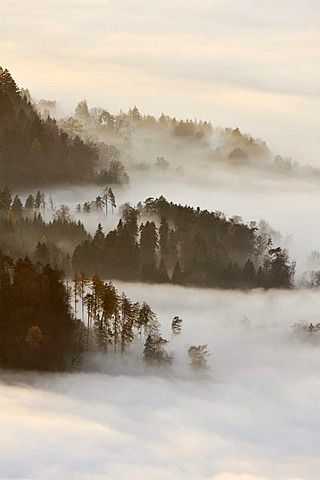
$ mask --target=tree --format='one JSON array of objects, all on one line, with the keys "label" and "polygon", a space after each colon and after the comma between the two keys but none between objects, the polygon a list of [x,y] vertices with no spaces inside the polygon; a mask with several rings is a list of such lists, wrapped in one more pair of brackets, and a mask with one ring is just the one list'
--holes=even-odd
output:
[{"label": "tree", "polygon": [[124,165],[118,160],[111,160],[108,174],[109,180],[108,178],[109,183],[113,184],[128,185],[130,181],[128,175],[125,170]]},{"label": "tree", "polygon": [[70,208],[66,205],[62,204],[59,209],[55,212],[54,216],[54,220],[59,221],[57,222],[67,223],[71,221],[71,219]]},{"label": "tree", "polygon": [[121,320],[120,318],[121,326],[121,331],[120,335],[121,339],[121,353],[124,353],[126,347],[132,342],[134,338],[134,334],[133,329],[136,317],[136,311],[133,304],[123,292],[120,300]]},{"label": "tree", "polygon": [[25,202],[25,209],[30,212],[34,209],[35,205],[35,201],[33,196],[31,193],[27,198]]},{"label": "tree", "polygon": [[182,320],[179,316],[175,316],[172,321],[171,326],[172,334],[173,336],[180,335],[181,333],[182,324]]},{"label": "tree", "polygon": [[269,288],[288,288],[292,287],[293,278],[295,269],[295,262],[290,262],[289,259],[288,252],[280,247],[275,248],[271,248],[269,251],[269,257],[266,262],[267,274],[268,275],[267,282]]},{"label": "tree", "polygon": [[0,192],[0,211],[5,212],[5,213],[9,211],[12,201],[12,195],[10,191],[7,186],[6,186],[4,190]]},{"label": "tree", "polygon": [[99,223],[96,230],[93,240],[94,245],[99,248],[102,248],[104,243],[105,237],[101,223]]},{"label": "tree", "polygon": [[191,369],[196,372],[200,372],[200,371],[204,372],[208,370],[209,368],[207,362],[207,358],[210,354],[207,345],[199,345],[197,346],[191,346],[188,350],[188,355]]},{"label": "tree", "polygon": [[79,102],[75,109],[75,118],[84,126],[89,124],[90,118],[89,112],[88,105],[86,100],[82,100],[84,101]]},{"label": "tree", "polygon": [[108,190],[108,200],[111,206],[112,212],[113,214],[113,208],[116,208],[116,204],[115,197],[114,193],[110,187]]},{"label": "tree", "polygon": [[13,97],[17,94],[19,94],[19,89],[16,83],[7,69],[4,69],[0,67],[0,89],[1,91],[6,93],[10,96]]},{"label": "tree", "polygon": [[144,347],[143,354],[143,358],[145,362],[149,365],[170,365],[173,359],[171,355],[165,350],[165,345],[169,342],[160,336],[149,334],[147,337]]},{"label": "tree", "polygon": [[108,210],[109,194],[108,187],[107,187],[103,190],[102,195],[103,202],[105,206],[106,217],[108,214]]},{"label": "tree", "polygon": [[133,108],[129,110],[128,115],[129,119],[134,122],[138,123],[141,122],[142,118],[142,117],[137,107],[135,105]]},{"label": "tree", "polygon": [[102,280],[97,274],[92,277],[90,288],[92,293],[92,315],[97,346],[99,351],[107,351],[109,340],[109,327],[108,323],[109,319],[109,312],[105,296],[105,286]]},{"label": "tree", "polygon": [[168,253],[168,246],[169,238],[168,240],[169,228],[168,223],[166,219],[162,215],[159,230],[159,242],[160,252],[162,257],[166,257]]},{"label": "tree", "polygon": [[147,221],[145,224],[141,224],[140,229],[141,234],[140,235],[140,252],[142,261],[146,263],[149,262],[154,262],[155,258],[155,253],[158,241],[158,238],[155,223]]},{"label": "tree", "polygon": [[50,254],[47,246],[45,242],[38,242],[38,243],[35,250],[34,256],[34,260],[36,263],[38,262],[44,265],[50,264]]},{"label": "tree", "polygon": [[107,111],[106,110],[102,110],[98,119],[98,127],[103,130],[107,130],[109,133],[113,133],[114,131],[114,126],[115,120],[113,116]]},{"label": "tree", "polygon": [[145,302],[143,302],[142,306],[141,306],[135,319],[135,325],[138,329],[138,332],[141,338],[142,328],[145,334],[147,332],[152,335],[158,335],[160,331],[160,327],[155,314],[151,309],[149,305]]},{"label": "tree", "polygon": [[25,340],[28,345],[34,348],[34,347],[38,348],[41,346],[39,345],[43,338],[42,332],[38,326],[33,326],[31,327],[30,327],[25,337]]},{"label": "tree", "polygon": [[95,203],[97,211],[101,211],[103,207],[103,200],[101,196],[100,195],[96,197]]},{"label": "tree", "polygon": [[81,122],[77,119],[71,116],[65,119],[60,123],[61,127],[70,137],[75,138],[76,136],[81,137],[81,136],[83,132],[83,126]]},{"label": "tree", "polygon": [[34,204],[34,205],[36,209],[40,209],[40,207],[44,205],[44,195],[38,190],[35,197]]},{"label": "tree", "polygon": [[21,201],[18,195],[15,195],[11,206],[11,210],[15,217],[19,219],[21,217],[23,210],[23,206]]}]

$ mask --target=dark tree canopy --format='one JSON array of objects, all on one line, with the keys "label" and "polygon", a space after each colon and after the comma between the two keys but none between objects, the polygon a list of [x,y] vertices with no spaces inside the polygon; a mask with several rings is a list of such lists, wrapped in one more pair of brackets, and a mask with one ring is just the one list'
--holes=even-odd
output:
[{"label": "dark tree canopy", "polygon": [[[163,196],[157,199],[149,198],[136,209],[127,205],[123,209],[123,215],[116,229],[100,237],[99,243],[86,241],[76,247],[73,257],[73,265],[75,269],[87,269],[91,272],[96,271],[103,275],[124,280],[140,280],[148,282],[181,284],[207,287],[230,288],[288,288],[292,286],[295,265],[290,260],[287,252],[279,247],[274,249],[269,239],[260,239],[255,225],[245,225],[240,218],[234,217],[228,220],[220,213],[169,203]],[[141,215],[147,220],[137,230],[137,218]]]},{"label": "dark tree canopy", "polygon": [[0,251],[0,366],[9,368],[32,369],[53,371],[71,368],[74,358],[77,329],[77,322],[73,319],[70,309],[68,291],[62,279],[62,273],[48,265],[44,267],[39,267],[32,263],[28,257],[14,261]]}]

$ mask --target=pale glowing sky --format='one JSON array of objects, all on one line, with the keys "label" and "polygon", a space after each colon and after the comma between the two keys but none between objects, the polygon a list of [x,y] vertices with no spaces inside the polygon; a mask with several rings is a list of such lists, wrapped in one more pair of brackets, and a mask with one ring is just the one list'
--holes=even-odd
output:
[{"label": "pale glowing sky", "polygon": [[35,98],[57,99],[66,113],[71,112],[77,102],[86,98],[91,106],[104,106],[115,114],[121,107],[125,110],[136,104],[142,112],[160,115],[162,111],[177,117],[201,118],[210,120],[215,125],[238,127],[244,131],[265,139],[275,152],[291,156],[303,163],[320,164],[319,145],[319,103],[320,2],[316,0],[188,0],[164,0],[160,1],[140,0],[2,0],[0,8],[0,64],[9,69],[19,85],[29,89]]}]

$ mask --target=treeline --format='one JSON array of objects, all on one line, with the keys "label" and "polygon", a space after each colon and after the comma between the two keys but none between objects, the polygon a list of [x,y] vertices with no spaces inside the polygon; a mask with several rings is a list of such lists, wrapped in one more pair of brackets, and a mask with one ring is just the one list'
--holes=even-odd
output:
[{"label": "treeline", "polygon": [[[104,142],[111,142],[113,151],[121,152],[128,167],[145,170],[153,166],[157,169],[164,170],[169,168],[170,164],[165,158],[166,152],[171,156],[180,157],[177,147],[184,152],[188,149],[196,149],[206,161],[220,164],[235,165],[264,162],[270,158],[270,152],[265,142],[261,140],[240,132],[239,128],[214,128],[210,122],[194,119],[178,119],[163,113],[157,118],[149,114],[143,115],[136,106],[125,112],[121,110],[118,114],[114,115],[106,109],[101,107],[89,108],[85,99],[76,106],[74,115],[65,119],[60,122],[61,127],[71,136],[79,135],[83,138],[96,138]],[[219,147],[211,148],[211,139],[214,138]],[[152,158],[155,151],[159,153],[156,160]],[[189,160],[185,158],[181,167]],[[136,154],[139,158],[135,158]]]},{"label": "treeline", "polygon": [[[136,339],[139,346],[143,351],[143,357],[147,363],[170,364],[173,358],[167,351],[165,347],[168,341],[162,338],[160,324],[156,315],[146,302],[133,302],[125,293],[119,294],[112,282],[104,282],[99,275],[88,276],[83,271],[74,273],[73,280],[73,298],[75,315],[81,317],[82,322],[86,323],[85,340],[86,350],[97,350],[103,353],[124,353]],[[180,334],[179,323],[182,324],[178,316],[174,318],[174,334]],[[81,307],[78,309],[78,302]]]},{"label": "treeline", "polygon": [[61,121],[61,127],[72,136],[91,133],[103,135],[112,135],[124,140],[130,141],[136,130],[159,130],[168,129],[173,136],[187,138],[192,138],[199,141],[213,132],[212,126],[210,122],[200,120],[182,119],[178,120],[162,113],[158,119],[150,114],[142,115],[137,107],[130,108],[127,112],[120,110],[119,114],[114,115],[106,109],[101,107],[88,108],[87,100],[80,101],[75,109],[74,115]]},{"label": "treeline", "polygon": [[[105,234],[100,223],[93,237],[87,233],[81,222],[73,220],[69,207],[65,205],[55,208],[51,197],[48,201],[43,193],[30,194],[23,204],[18,195],[14,195],[6,188],[0,192],[0,248],[15,259],[27,255],[34,261],[60,268],[70,275],[74,271],[82,270],[92,274],[98,273],[105,278],[156,283],[168,283],[218,288],[292,288],[295,264],[290,261],[287,251],[279,247],[274,248],[267,230],[262,232],[254,221],[246,226],[239,217],[226,218],[221,212],[210,212],[170,203],[163,197],[156,199],[150,198],[134,207],[124,204],[121,208],[122,215],[116,229]],[[106,187],[94,201],[76,205],[76,213],[87,213],[94,212],[106,215],[117,206],[113,189]],[[52,220],[46,223],[42,217],[48,206],[51,210]]]},{"label": "treeline", "polygon": [[[169,203],[164,197],[156,199],[150,198],[135,208],[127,204],[122,207],[122,217],[116,229],[105,234],[100,224],[92,240],[86,240],[76,247],[73,256],[72,262],[74,270],[84,270],[92,273],[97,272],[104,276],[130,281],[140,281],[222,288],[292,288],[295,264],[289,260],[288,253],[280,247],[274,248],[270,238],[261,236],[255,223],[246,226],[236,217],[228,219],[222,214]],[[141,217],[145,221],[138,224]]]},{"label": "treeline", "polygon": [[[157,171],[170,169],[172,157],[178,158],[179,166],[177,173],[181,173],[181,169],[191,160],[194,166],[194,153],[197,152],[196,159],[199,167],[203,161],[207,168],[214,165],[223,165],[227,167],[237,167],[246,166],[262,168],[269,172],[290,176],[319,179],[320,169],[309,165],[301,165],[291,158],[272,154],[265,141],[259,138],[255,138],[250,134],[241,132],[239,128],[224,128],[213,126],[211,122],[194,119],[179,119],[163,113],[158,117],[148,114],[142,114],[135,105],[126,112],[122,110],[117,114],[113,114],[105,108],[101,107],[89,108],[87,101],[83,100],[77,105],[73,116],[61,120],[58,125],[72,137],[79,136],[83,138],[97,138],[102,142],[113,143],[101,149],[100,161],[102,165],[109,165],[115,158],[119,161],[120,155],[129,168],[141,170],[148,170],[153,168]],[[113,175],[110,168],[110,175],[106,174],[108,184]],[[54,102],[47,101],[48,107]],[[42,110],[47,102],[43,101]],[[173,158],[172,165],[176,167],[175,162]],[[170,161],[165,158],[168,153]],[[193,154],[189,156],[190,149]]]},{"label": "treeline", "polygon": [[99,159],[99,147],[90,141],[85,141],[78,136],[71,136],[59,127],[56,120],[47,115],[44,119],[39,113],[24,90],[20,90],[8,70],[0,67],[0,176],[2,185],[18,186],[93,182],[102,182],[107,178],[115,183],[128,183],[128,178],[120,161],[116,159],[102,172],[95,170]]},{"label": "treeline", "polygon": [[[56,267],[66,272],[67,275],[71,275],[71,260],[74,249],[80,242],[91,238],[80,221],[73,220],[68,207],[62,204],[59,209],[54,208],[52,198],[47,204],[44,193],[38,191],[35,195],[29,194],[23,204],[18,195],[13,196],[9,189],[0,190],[0,249],[14,259],[28,255],[32,260]],[[52,211],[53,219],[46,223],[42,217],[46,206]]]},{"label": "treeline", "polygon": [[[15,261],[0,251],[0,367],[13,369],[51,371],[71,371],[80,367],[85,354],[89,352],[124,354],[134,342],[141,354],[141,358],[147,365],[167,366],[172,363],[174,356],[167,351],[168,340],[162,338],[160,324],[156,315],[146,302],[134,302],[124,294],[120,294],[111,282],[105,282],[97,275],[89,277],[83,272],[76,273],[71,284],[63,281],[63,275],[60,270],[32,262],[28,257]],[[207,359],[209,352],[206,345],[190,346],[188,353],[190,366],[193,370],[204,371],[208,370]],[[171,322],[172,337],[180,335],[182,320],[176,315]],[[74,311],[70,305],[74,301]],[[80,302],[79,313],[77,307]]]}]

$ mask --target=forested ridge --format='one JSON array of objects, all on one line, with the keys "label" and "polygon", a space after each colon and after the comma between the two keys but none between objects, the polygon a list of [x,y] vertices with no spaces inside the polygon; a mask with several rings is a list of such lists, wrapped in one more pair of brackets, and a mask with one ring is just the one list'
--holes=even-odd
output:
[{"label": "forested ridge", "polygon": [[242,132],[237,128],[224,128],[213,126],[211,122],[194,119],[179,119],[162,113],[158,118],[149,114],[143,115],[136,106],[125,112],[121,110],[118,114],[114,114],[104,107],[89,108],[86,100],[79,102],[72,116],[61,118],[56,101],[43,99],[37,102],[33,100],[28,89],[19,88],[8,70],[0,67],[0,187],[7,185],[11,188],[15,186],[40,186],[58,184],[93,183],[104,185],[120,184],[124,186],[129,184],[129,175],[140,172],[160,176],[167,172],[180,176],[184,174],[184,169],[213,172],[222,167],[237,174],[244,168],[264,173],[316,179],[320,176],[319,169],[307,165],[301,166],[291,158],[275,155],[270,151],[265,141]]},{"label": "forested ridge", "polygon": [[[172,364],[173,355],[166,350],[167,340],[161,337],[161,326],[156,315],[145,301],[141,303],[132,301],[125,293],[120,294],[111,282],[104,282],[98,275],[88,276],[83,272],[76,273],[71,282],[64,281],[62,272],[58,269],[32,262],[28,257],[15,261],[0,250],[0,367],[27,370],[56,371],[71,371],[80,367],[85,354],[96,352],[103,354],[123,355],[134,342],[140,353],[141,359],[148,365],[164,366]],[[189,353],[191,368],[206,370],[205,357],[209,354],[206,346],[193,346]],[[172,320],[172,336],[180,334],[182,320],[176,315]]]},{"label": "forested ridge", "polygon": [[292,286],[295,264],[289,260],[288,252],[280,247],[273,247],[270,237],[259,235],[256,222],[246,225],[237,217],[228,219],[220,212],[211,212],[168,202],[163,196],[156,199],[150,198],[134,207],[125,204],[122,209],[122,216],[116,229],[105,234],[100,223],[92,240],[86,240],[76,247],[73,256],[73,269],[91,272],[98,272],[103,276],[125,280],[188,285],[219,288],[288,288]]},{"label": "forested ridge", "polygon": [[[75,271],[83,271],[93,274],[97,273],[104,278],[155,283],[168,283],[216,288],[292,288],[295,266],[286,250],[271,242],[272,232],[255,222],[244,224],[241,218],[236,216],[228,218],[221,212],[214,212],[168,202],[164,197],[150,198],[134,207],[126,203],[119,207],[121,216],[115,229],[105,232],[100,222],[93,237],[87,232],[82,222],[73,217],[78,215],[84,220],[92,215],[94,219],[100,218],[102,222],[115,214],[116,199],[111,187],[104,189],[94,201],[76,205],[74,216],[68,206],[55,207],[53,200],[38,190],[36,194],[29,194],[23,204],[19,196],[11,193],[9,189],[0,190],[0,248],[15,259],[27,255],[34,261],[60,268],[69,276]],[[49,216],[51,220],[43,220]]]},{"label": "forested ridge", "polygon": [[31,101],[29,92],[18,87],[8,70],[0,67],[0,186],[18,186],[78,183],[102,183],[106,180],[112,183],[128,183],[128,178],[121,163],[117,158],[113,158],[103,170],[96,168],[100,157],[106,148],[103,144],[96,144],[92,141],[82,139],[77,135],[71,136],[58,126],[57,121],[49,115],[42,116]]}]

